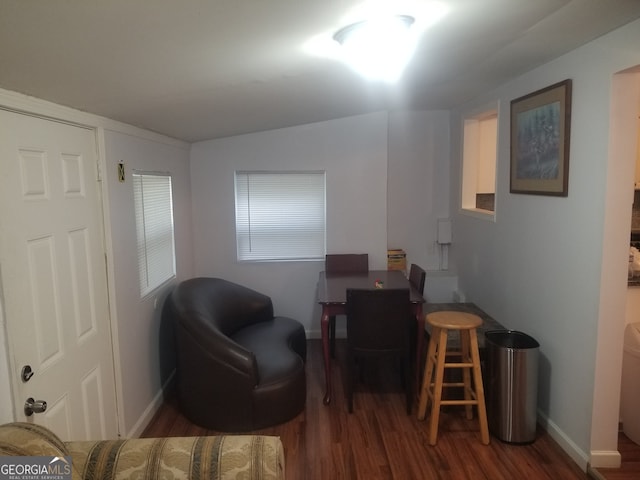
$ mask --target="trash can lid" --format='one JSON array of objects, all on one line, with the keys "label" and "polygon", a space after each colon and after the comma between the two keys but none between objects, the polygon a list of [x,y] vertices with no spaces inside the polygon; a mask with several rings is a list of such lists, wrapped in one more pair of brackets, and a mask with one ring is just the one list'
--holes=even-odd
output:
[{"label": "trash can lid", "polygon": [[503,348],[512,349],[532,349],[537,348],[540,346],[537,340],[523,332],[511,330],[492,330],[484,332],[485,339],[487,342]]},{"label": "trash can lid", "polygon": [[640,321],[635,323],[631,323],[626,326],[624,336],[624,351],[640,356]]}]

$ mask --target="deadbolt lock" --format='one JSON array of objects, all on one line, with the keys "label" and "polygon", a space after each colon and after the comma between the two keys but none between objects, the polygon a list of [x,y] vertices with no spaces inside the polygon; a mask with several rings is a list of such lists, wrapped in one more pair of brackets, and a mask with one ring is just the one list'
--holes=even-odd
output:
[{"label": "deadbolt lock", "polygon": [[32,369],[30,365],[24,365],[21,371],[21,378],[23,383],[25,383],[29,381],[34,374],[35,373]]}]

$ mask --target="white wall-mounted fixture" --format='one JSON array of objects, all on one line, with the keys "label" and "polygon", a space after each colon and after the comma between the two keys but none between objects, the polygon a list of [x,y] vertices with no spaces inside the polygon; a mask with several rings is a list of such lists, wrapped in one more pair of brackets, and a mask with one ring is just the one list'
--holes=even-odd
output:
[{"label": "white wall-mounted fixture", "polygon": [[451,244],[452,240],[451,223],[450,219],[437,219],[437,241],[439,245]]},{"label": "white wall-mounted fixture", "polygon": [[448,248],[452,241],[451,223],[450,219],[437,219],[437,242],[440,248],[440,270],[448,270]]}]

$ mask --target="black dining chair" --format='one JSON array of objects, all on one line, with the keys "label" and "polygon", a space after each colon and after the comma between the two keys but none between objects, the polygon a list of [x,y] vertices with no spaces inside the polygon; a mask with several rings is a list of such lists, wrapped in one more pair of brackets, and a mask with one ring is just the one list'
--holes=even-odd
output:
[{"label": "black dining chair", "polygon": [[[410,267],[409,274],[409,281],[412,286],[419,291],[420,294],[424,296],[424,292],[426,276],[426,271],[416,264],[412,263]],[[412,346],[415,345],[415,327],[412,331]],[[413,352],[413,355],[419,355],[419,352]],[[413,321],[415,326],[415,318]]]},{"label": "black dining chair", "polygon": [[347,289],[347,385],[346,389],[349,413],[353,413],[353,397],[355,372],[368,357],[384,357],[401,360],[402,380],[405,389],[407,414],[411,413],[413,383],[411,375],[411,343],[410,339],[411,321],[411,310],[409,289]]},{"label": "black dining chair", "polygon": [[366,273],[369,271],[368,254],[327,254],[325,257],[325,271],[328,273]]},{"label": "black dining chair", "polygon": [[[327,254],[325,257],[325,272],[329,274],[366,273],[369,271],[368,254]],[[335,339],[336,319],[334,315],[329,318],[329,328],[330,350],[331,357],[335,358]]]},{"label": "black dining chair", "polygon": [[410,283],[419,291],[422,296],[424,293],[424,289],[426,277],[426,271],[416,264],[412,263],[410,267],[409,278]]}]

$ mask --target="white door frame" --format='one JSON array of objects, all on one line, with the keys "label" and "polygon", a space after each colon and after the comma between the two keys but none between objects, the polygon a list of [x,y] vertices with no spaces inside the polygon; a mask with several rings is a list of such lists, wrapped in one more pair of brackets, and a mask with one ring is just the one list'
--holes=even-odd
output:
[{"label": "white door frame", "polygon": [[[118,437],[125,433],[124,419],[122,414],[124,402],[122,394],[122,380],[118,339],[114,277],[115,265],[113,256],[112,231],[109,210],[107,177],[104,173],[106,164],[104,126],[99,125],[101,118],[52,103],[0,89],[0,109],[69,124],[94,130],[98,175],[100,179],[100,198],[106,259],[108,315],[112,346],[113,369],[115,381],[115,393]],[[0,409],[0,417],[11,415],[6,421],[15,421],[15,406],[13,398],[17,376],[13,373],[18,368],[15,364],[7,334],[6,316],[4,314],[4,300],[0,297],[0,349],[4,343],[5,356],[0,355],[0,383],[6,378],[10,388],[0,396],[0,401],[5,407],[6,411]],[[2,292],[0,284],[0,295]]]}]

